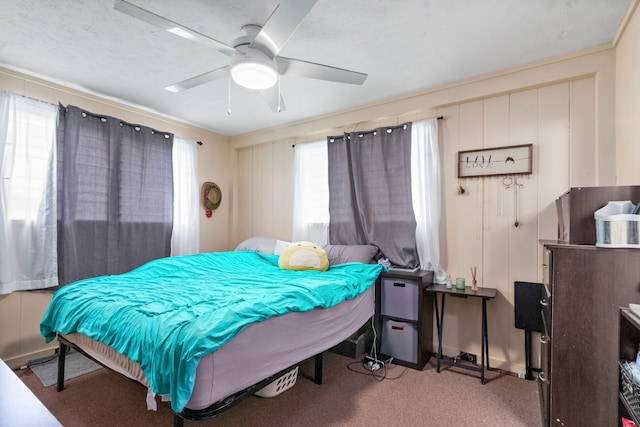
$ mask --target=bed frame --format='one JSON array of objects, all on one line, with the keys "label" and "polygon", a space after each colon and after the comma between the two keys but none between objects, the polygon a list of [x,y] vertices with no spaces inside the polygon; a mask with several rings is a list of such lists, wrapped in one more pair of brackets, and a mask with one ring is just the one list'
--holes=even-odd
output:
[{"label": "bed frame", "polygon": [[[309,359],[305,359],[245,389],[235,393],[208,407],[196,411],[185,407],[181,413],[174,413],[173,427],[183,427],[184,419],[193,420],[205,420],[213,418],[227,409],[233,406],[241,401],[245,398],[254,394],[269,384]],[[80,347],[64,338],[58,334],[57,338],[59,342],[57,384],[56,391],[61,392],[64,388],[64,378],[66,354],[69,348],[74,349],[88,358],[103,366],[107,367],[88,354]],[[322,385],[323,363],[323,353],[320,353],[313,357],[315,362],[313,381],[318,385]],[[124,377],[143,387],[144,385],[120,373]]]},{"label": "bed frame", "polygon": [[[338,344],[341,340],[348,339],[349,333],[342,337],[342,332],[347,331],[354,332],[371,319],[375,311],[375,287],[373,283],[367,290],[342,307],[344,301],[320,315],[321,322],[314,321],[313,329],[318,338],[322,336],[322,340],[314,339],[312,347],[306,340],[301,339],[301,353],[279,354],[280,362],[271,369],[257,371],[234,386],[227,389],[224,385],[239,367],[235,365],[230,369],[223,369],[221,379],[222,387],[209,398],[200,399],[196,397],[191,409],[186,406],[179,412],[174,412],[174,426],[183,427],[184,419],[193,420],[204,420],[213,418],[233,405],[254,394],[309,359],[315,359],[314,383],[320,385],[322,381],[323,353]],[[60,347],[58,365],[57,388],[58,393],[64,389],[65,356],[69,348],[73,348],[90,359],[107,368],[122,375],[142,387],[148,388],[146,377],[135,372],[120,371],[118,366],[110,365],[111,360],[107,357],[101,360],[103,354],[93,353],[92,343],[79,342],[73,337],[58,333],[57,337]],[[348,246],[335,246],[334,249],[340,249],[332,263],[358,262],[367,263],[373,262],[373,257],[378,251],[377,247],[356,245],[357,254],[347,250],[352,248]],[[241,335],[251,328],[247,328],[230,342],[235,342],[236,346],[226,347],[232,351],[247,345],[253,345],[253,332],[236,342]],[[298,316],[302,313],[291,312],[276,319],[290,318],[283,323],[277,323],[280,338],[287,325],[292,322],[297,325],[299,318],[290,316]],[[215,383],[207,382],[209,378],[214,379],[211,371],[204,370],[203,385],[211,387]],[[235,361],[230,351],[222,352],[222,364]],[[296,328],[295,334],[309,337],[309,329]],[[276,352],[281,350],[277,345],[277,341],[273,341]],[[206,370],[216,363],[209,361]],[[284,368],[279,372],[269,375],[274,370]],[[258,332],[259,339],[266,336]],[[247,337],[251,337],[251,343],[247,342]],[[365,253],[359,254],[364,247]],[[270,319],[260,324],[265,325]],[[329,318],[328,324],[323,323]],[[271,323],[267,329],[272,329]]]}]

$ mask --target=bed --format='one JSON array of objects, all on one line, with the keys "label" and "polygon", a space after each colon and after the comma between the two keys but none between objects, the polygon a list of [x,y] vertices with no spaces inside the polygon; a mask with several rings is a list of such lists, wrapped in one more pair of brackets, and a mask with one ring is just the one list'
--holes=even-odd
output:
[{"label": "bed", "polygon": [[[383,267],[373,262],[376,247],[326,247],[331,266],[327,271],[289,271],[278,268],[277,242],[269,240],[258,249],[251,247],[251,239],[232,252],[193,255],[156,260],[123,275],[87,279],[66,286],[57,291],[41,323],[41,331],[47,341],[58,338],[61,348],[59,362],[58,391],[63,389],[65,348],[70,345],[105,366],[138,382],[148,389],[147,406],[153,410],[158,395],[171,401],[175,425],[182,425],[182,419],[209,419],[246,395],[250,395],[307,359],[316,358],[316,382],[321,383],[322,353],[346,339],[370,319],[374,312],[374,283]],[[231,293],[230,302],[220,295]],[[354,256],[353,248],[362,253],[361,257]]]}]

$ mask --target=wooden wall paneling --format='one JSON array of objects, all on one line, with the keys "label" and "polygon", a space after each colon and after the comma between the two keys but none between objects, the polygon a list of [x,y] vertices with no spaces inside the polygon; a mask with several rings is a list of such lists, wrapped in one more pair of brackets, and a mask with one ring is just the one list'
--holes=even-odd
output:
[{"label": "wooden wall paneling", "polygon": [[252,221],[250,226],[253,236],[257,235],[261,235],[262,226],[264,219],[263,197],[261,183],[262,183],[263,175],[264,159],[262,158],[263,152],[263,145],[261,145],[252,147],[252,160],[253,170],[251,187],[252,201]]},{"label": "wooden wall paneling", "polygon": [[[483,212],[482,207],[484,195],[481,178],[463,179],[463,185],[466,191],[463,195],[455,196],[456,203],[454,216],[457,232],[455,244],[454,267],[452,278],[464,277],[469,285],[471,281],[470,267],[475,266],[482,267]],[[480,307],[466,302],[450,299],[448,309],[452,309],[449,313],[457,318],[457,328],[452,327],[455,323],[450,320],[446,320],[449,336],[446,330],[444,340],[451,343],[458,342],[460,349],[472,349],[478,341],[480,336],[476,327],[469,325],[479,325],[480,313]],[[457,151],[484,147],[483,138],[483,101],[479,100],[460,105],[459,126],[459,142]],[[455,173],[457,177],[457,163]]]},{"label": "wooden wall paneling", "polygon": [[[514,280],[523,280],[527,277],[532,281],[537,275],[536,255],[538,248],[538,232],[537,173],[514,178],[513,186],[508,190],[514,197],[510,230],[510,246],[513,256],[510,263],[510,283],[507,289],[512,302]],[[537,165],[538,126],[539,118],[537,113],[538,109],[538,89],[526,91],[510,95],[510,115],[509,124],[511,145],[524,144],[530,143],[534,145],[533,154],[533,167]],[[514,226],[517,221],[518,227]]]},{"label": "wooden wall paneling", "polygon": [[292,232],[293,194],[293,149],[290,141],[282,141],[271,144],[272,156],[272,184],[273,192],[270,205],[273,228],[272,236],[284,240],[290,241]]},{"label": "wooden wall paneling", "polygon": [[[465,230],[461,229],[458,218],[459,201],[463,196],[458,195],[457,162],[457,154],[460,144],[460,106],[456,105],[441,109],[438,113],[444,117],[439,126],[439,137],[440,141],[443,189],[442,198],[443,207],[442,212],[441,233],[440,237],[441,265],[445,271],[454,281],[459,271],[457,264],[460,259],[458,242],[463,239],[462,234]],[[444,331],[443,348],[443,353],[449,355],[459,350],[460,346],[457,337],[458,325],[462,324],[454,305],[449,302],[445,315],[447,327]],[[437,340],[437,331],[434,329],[433,337]],[[437,346],[437,341],[433,344]]]},{"label": "wooden wall paneling", "polygon": [[281,188],[282,197],[281,201],[283,209],[280,212],[280,216],[276,221],[280,224],[279,235],[286,240],[291,240],[292,235],[293,213],[294,176],[294,150],[290,141],[283,141],[280,146],[281,152],[280,157],[282,160],[280,167],[280,173],[282,177]]},{"label": "wooden wall paneling", "polygon": [[[569,189],[569,123],[569,83],[564,83],[538,89],[538,117],[537,166],[534,170],[538,181],[538,212],[539,222],[538,239],[557,239],[558,235],[557,217],[555,201],[558,197]],[[542,263],[541,255],[542,248],[540,245],[538,266]]]},{"label": "wooden wall paneling", "polygon": [[272,235],[275,223],[274,219],[273,198],[274,193],[273,182],[273,175],[274,171],[273,162],[273,144],[269,143],[258,146],[259,150],[254,153],[254,159],[260,162],[261,166],[259,176],[254,176],[257,192],[255,195],[259,202],[258,211],[254,206],[254,221],[258,218],[256,229],[256,233],[260,235]]},{"label": "wooden wall paneling", "polygon": [[0,354],[5,361],[20,355],[20,338],[21,328],[16,326],[16,320],[21,318],[22,298],[23,292],[15,292],[8,295],[0,296],[0,337],[3,337],[0,341]]},{"label": "wooden wall paneling", "polygon": [[253,225],[253,184],[254,180],[253,157],[253,148],[249,147],[238,151],[238,209],[236,213],[238,220],[238,243],[252,236],[253,232],[252,223]]},{"label": "wooden wall paneling", "polygon": [[453,276],[453,264],[455,257],[452,252],[458,231],[455,225],[455,218],[458,183],[456,176],[456,164],[459,135],[459,106],[452,106],[438,110],[437,114],[445,118],[439,122],[439,148],[441,167],[442,193],[441,197],[442,203],[440,233],[440,264],[445,271]]},{"label": "wooden wall paneling", "polygon": [[[48,344],[44,344],[44,339],[40,332],[40,323],[44,314],[48,307],[54,291],[43,291],[32,291],[28,293],[28,297],[30,305],[30,309],[20,309],[20,355],[26,355],[33,349],[43,346],[47,348],[53,349],[58,347],[58,343],[54,341]],[[24,298],[26,293],[20,292],[21,297]]]},{"label": "wooden wall paneling", "polygon": [[570,187],[591,186],[597,185],[598,181],[596,157],[597,149],[596,145],[595,82],[594,78],[574,80],[570,84],[570,157],[569,161]]},{"label": "wooden wall paneling", "polygon": [[274,237],[286,240],[291,239],[293,191],[293,150],[289,141],[279,141],[250,147],[238,150],[238,167],[239,171],[238,184],[239,189],[238,216],[238,241],[242,241],[248,237],[260,235]]},{"label": "wooden wall paneling", "polygon": [[616,106],[615,110],[616,126],[616,166],[617,172],[616,185],[636,185],[640,180],[640,171],[637,165],[637,161],[640,157],[640,146],[637,142],[638,134],[640,134],[640,123],[637,118],[640,117],[640,82],[637,77],[640,73],[640,9],[636,9],[622,36],[616,49],[616,57],[615,76],[616,88],[615,98]]},{"label": "wooden wall paneling", "polygon": [[272,192],[269,208],[271,212],[271,220],[272,228],[271,236],[284,240],[289,240],[283,234],[283,229],[286,228],[282,220],[282,215],[291,210],[284,204],[283,189],[284,180],[291,177],[285,177],[285,173],[282,169],[285,146],[283,142],[279,141],[270,144],[272,169],[270,173]]},{"label": "wooden wall paneling", "polygon": [[[538,239],[555,240],[558,236],[558,225],[555,201],[558,197],[569,189],[569,137],[570,119],[569,114],[570,94],[569,83],[563,83],[538,89],[538,130],[537,163],[533,173],[537,175],[538,187]],[[543,246],[539,245],[537,259],[538,274],[535,281],[543,283],[543,272],[541,267],[543,262]],[[532,341],[532,355],[540,355],[539,342],[535,337]],[[533,359],[534,366],[540,366],[538,360]]]},{"label": "wooden wall paneling", "polygon": [[[524,341],[522,331],[514,328],[514,282],[518,280],[527,281],[532,281],[537,278],[538,228],[537,175],[533,174],[513,178],[513,185],[507,191],[512,199],[511,220],[509,226],[509,255],[508,280],[500,284],[499,289],[504,298],[496,298],[496,305],[502,305],[501,309],[493,312],[502,314],[502,318],[490,318],[489,322],[496,322],[496,327],[502,328],[501,335],[509,354],[507,361],[523,360]],[[510,94],[510,109],[509,128],[511,145],[534,143],[534,158],[537,153],[538,129],[538,89],[536,89]]]},{"label": "wooden wall paneling", "polygon": [[[512,222],[513,200],[510,196],[511,192],[503,187],[503,177],[486,177],[482,179],[485,194],[483,206],[484,214],[484,220],[482,274],[480,278],[480,285],[500,289],[509,279],[509,270],[506,266],[505,261],[510,259],[509,232]],[[510,145],[509,132],[510,99],[508,95],[489,98],[484,101],[484,148]],[[502,319],[505,315],[501,310],[499,314],[496,310],[499,298],[488,303],[490,307],[489,327],[492,336],[502,336],[507,322],[496,322],[492,319]],[[491,345],[490,356],[499,360],[509,360],[508,349],[499,344],[499,340],[490,340]],[[476,351],[480,351],[480,343]]]}]

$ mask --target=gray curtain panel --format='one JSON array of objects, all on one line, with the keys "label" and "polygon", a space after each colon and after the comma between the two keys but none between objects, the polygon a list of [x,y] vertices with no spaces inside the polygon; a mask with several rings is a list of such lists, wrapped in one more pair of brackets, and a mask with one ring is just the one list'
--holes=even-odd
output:
[{"label": "gray curtain panel", "polygon": [[412,205],[411,190],[411,122],[397,127],[381,128],[367,132],[345,134],[344,136],[328,138],[328,146],[330,233],[330,244],[345,244],[376,245],[394,266],[417,267],[419,263],[417,254],[415,237],[416,223]]},{"label": "gray curtain panel", "polygon": [[95,115],[73,106],[60,106],[57,141],[58,159],[58,270],[60,285],[89,277],[124,273],[150,260],[170,256],[173,215],[173,186],[172,153],[173,135],[126,123],[114,118]]}]

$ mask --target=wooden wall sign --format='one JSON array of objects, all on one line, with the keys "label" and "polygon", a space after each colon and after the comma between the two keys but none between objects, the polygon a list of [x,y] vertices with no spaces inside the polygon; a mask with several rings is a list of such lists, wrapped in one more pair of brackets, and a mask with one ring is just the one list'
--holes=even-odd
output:
[{"label": "wooden wall sign", "polygon": [[508,146],[474,150],[458,151],[458,178],[464,178],[503,175],[523,175],[532,173],[532,144]]}]

